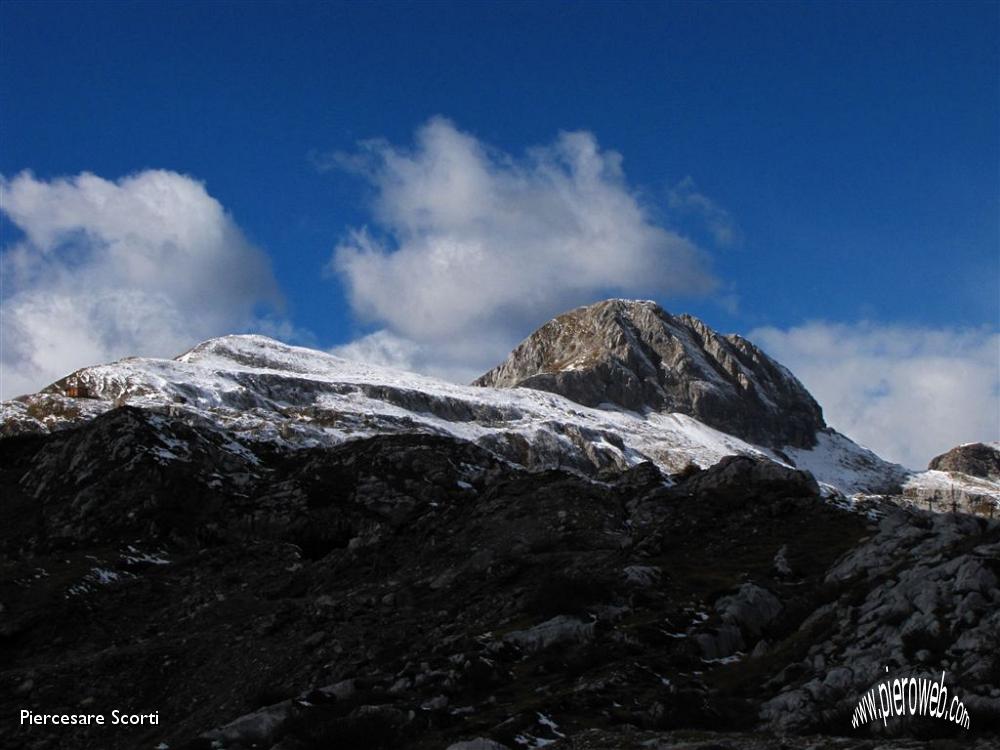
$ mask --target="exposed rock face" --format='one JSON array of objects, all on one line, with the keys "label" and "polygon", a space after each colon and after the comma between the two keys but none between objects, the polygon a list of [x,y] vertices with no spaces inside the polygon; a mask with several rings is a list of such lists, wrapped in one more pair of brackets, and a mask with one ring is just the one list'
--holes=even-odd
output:
[{"label": "exposed rock face", "polygon": [[1000,443],[972,443],[958,446],[932,459],[927,467],[931,470],[962,473],[971,476],[1000,481]]},{"label": "exposed rock face", "polygon": [[475,381],[474,385],[498,387],[527,387],[558,393],[589,407],[611,404],[634,411],[682,412],[725,432],[759,444],[777,447],[788,445],[808,448],[816,444],[815,433],[826,426],[819,406],[799,381],[785,368],[748,341],[736,335],[720,335],[699,320],[687,315],[672,316],[652,301],[608,300],[565,313],[544,325],[515,348],[507,360]]}]

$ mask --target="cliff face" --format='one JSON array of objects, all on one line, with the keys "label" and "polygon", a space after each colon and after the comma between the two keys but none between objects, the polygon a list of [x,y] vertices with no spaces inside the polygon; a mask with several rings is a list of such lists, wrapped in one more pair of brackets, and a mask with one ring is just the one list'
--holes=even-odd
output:
[{"label": "cliff face", "polygon": [[651,301],[608,300],[565,313],[547,323],[522,342],[504,362],[475,381],[474,385],[496,387],[525,387],[554,392],[587,406],[612,405],[635,411],[678,412],[751,442],[777,448],[787,445],[806,448],[816,445],[816,432],[825,428],[821,408],[793,374],[743,337],[719,334],[697,319],[687,315],[673,316]]}]

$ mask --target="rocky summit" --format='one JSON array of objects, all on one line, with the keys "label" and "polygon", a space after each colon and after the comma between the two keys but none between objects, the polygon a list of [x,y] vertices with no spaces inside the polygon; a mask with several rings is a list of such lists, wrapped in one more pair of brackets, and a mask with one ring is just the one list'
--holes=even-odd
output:
[{"label": "rocky summit", "polygon": [[[928,472],[906,472],[824,426],[818,407],[789,373],[743,340],[720,336],[650,304],[613,301],[569,314],[591,333],[543,336],[557,365],[538,364],[553,384],[584,387],[580,394],[536,388],[521,351],[492,373],[496,385],[463,386],[356,363],[255,335],[213,339],[172,360],[131,359],[82,369],[40,391],[3,404],[0,453],[0,713],[0,748],[107,750],[423,750],[830,749],[997,747],[1000,735],[1000,522],[992,517],[994,479],[964,473],[982,471],[981,450]],[[942,679],[972,720],[968,728],[929,716],[851,724],[859,701],[886,676]],[[121,726],[26,724],[10,719],[26,710],[38,715],[156,715],[159,721]],[[798,426],[734,434],[750,413],[780,415],[784,398]],[[744,389],[746,410],[724,429],[705,415]],[[585,390],[616,371],[606,399],[587,406]],[[979,515],[960,502],[958,487],[976,487]],[[896,487],[894,496],[872,494],[875,486]]]},{"label": "rocky summit", "polygon": [[821,408],[799,381],[786,369],[746,339],[736,335],[720,335],[699,320],[688,315],[673,316],[654,302],[614,299],[570,311],[545,324],[517,346],[505,361],[475,381],[476,385],[494,387],[527,387],[555,392],[587,406],[613,405],[630,410],[687,414],[712,427],[752,442],[778,448],[787,445],[811,449],[816,443],[816,433],[825,428]]},{"label": "rocky summit", "polygon": [[929,464],[929,470],[934,470],[959,473],[975,477],[996,481],[1000,480],[1000,442],[991,443],[970,443],[956,447],[932,459]]}]

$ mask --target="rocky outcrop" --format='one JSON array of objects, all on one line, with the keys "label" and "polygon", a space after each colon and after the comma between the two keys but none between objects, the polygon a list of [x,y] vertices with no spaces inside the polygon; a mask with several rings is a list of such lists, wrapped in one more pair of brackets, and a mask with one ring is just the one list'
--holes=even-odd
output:
[{"label": "rocky outcrop", "polygon": [[819,487],[814,477],[808,472],[789,468],[772,461],[754,459],[744,456],[731,456],[725,458],[709,469],[694,475],[684,485],[685,491],[697,497],[716,494],[735,495],[750,499],[759,494],[764,495],[776,488],[787,494],[802,497],[811,497],[819,494]]},{"label": "rocky outcrop", "polygon": [[545,324],[515,348],[507,360],[475,381],[475,385],[497,387],[527,387],[558,393],[587,406],[611,405],[634,411],[680,412],[747,441],[778,448],[785,445],[813,447],[817,431],[825,427],[821,409],[801,383],[786,369],[747,340],[737,335],[720,335],[699,320],[687,315],[672,316],[652,301],[609,300],[568,312]]},{"label": "rocky outcrop", "polygon": [[948,472],[954,472],[976,477],[1000,481],[1000,443],[970,443],[956,447],[932,459],[929,464],[928,469]]},{"label": "rocky outcrop", "polygon": [[933,510],[971,513],[992,518],[1000,515],[1000,443],[971,443],[959,446],[931,460],[928,471],[912,474],[903,484],[903,496],[907,501],[929,510]]},{"label": "rocky outcrop", "polygon": [[[926,514],[895,509],[882,518],[875,535],[843,557],[826,575],[826,584],[843,592],[838,599],[816,609],[801,626],[810,643],[802,659],[776,675],[769,685],[781,691],[761,706],[761,716],[773,726],[794,731],[841,727],[863,692],[873,687],[887,673],[939,678],[943,670],[952,695],[957,693],[980,727],[1000,729],[1000,690],[996,683],[1000,661],[996,656],[1000,626],[1000,524],[960,514]],[[907,731],[897,723],[893,732]]]},{"label": "rocky outcrop", "polygon": [[[881,665],[947,669],[974,718],[969,740],[989,737],[1000,671],[997,643],[999,523],[957,515],[893,511],[880,524],[824,502],[809,475],[767,461],[738,457],[668,479],[650,463],[593,478],[567,470],[530,471],[470,442],[424,434],[385,435],[306,449],[245,444],[216,424],[122,406],[70,430],[0,439],[0,713],[35,705],[58,713],[157,709],[161,725],[102,731],[0,722],[0,746],[97,749],[247,747],[292,750],[315,747],[431,750],[464,742],[479,746],[625,749],[640,732],[649,748],[675,731],[724,733],[740,748],[744,732],[773,729],[841,734],[849,728],[851,701]],[[824,747],[792,737],[784,747]]]}]

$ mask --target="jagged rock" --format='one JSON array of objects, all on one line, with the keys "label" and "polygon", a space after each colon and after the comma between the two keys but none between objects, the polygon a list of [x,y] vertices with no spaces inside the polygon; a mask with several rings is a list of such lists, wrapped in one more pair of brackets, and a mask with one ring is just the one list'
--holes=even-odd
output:
[{"label": "jagged rock", "polygon": [[527,387],[558,393],[587,406],[612,405],[635,411],[652,410],[687,414],[718,429],[756,443],[779,447],[786,445],[813,447],[817,431],[825,427],[820,408],[795,376],[748,341],[736,335],[722,336],[691,315],[672,316],[654,302],[610,300],[564,313],[543,326],[516,347],[507,360],[475,381],[475,385],[495,387]]},{"label": "jagged rock", "polygon": [[[781,601],[769,591],[752,583],[744,583],[735,594],[722,597],[716,601],[715,608],[721,618],[723,624],[712,631],[698,634],[694,637],[706,659],[723,659],[755,645],[762,634],[778,617],[784,609]],[[762,655],[755,650],[754,655]]]}]

